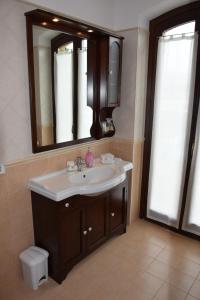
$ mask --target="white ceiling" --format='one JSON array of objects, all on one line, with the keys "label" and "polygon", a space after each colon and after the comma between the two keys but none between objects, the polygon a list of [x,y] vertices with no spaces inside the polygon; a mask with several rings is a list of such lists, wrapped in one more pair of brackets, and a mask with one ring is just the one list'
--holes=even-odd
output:
[{"label": "white ceiling", "polygon": [[124,1],[118,0],[113,0],[115,4],[114,23],[114,28],[118,30],[120,29],[136,27],[139,26],[139,27],[148,28],[149,20],[150,20],[174,8],[194,1],[190,0],[122,0]]},{"label": "white ceiling", "polygon": [[169,10],[193,1],[191,0],[122,0],[56,0],[17,0],[19,1],[28,2],[36,5],[43,8],[47,9],[89,22],[100,26],[114,30],[120,30],[129,28],[138,27],[138,26],[148,28],[148,24],[149,20]]}]

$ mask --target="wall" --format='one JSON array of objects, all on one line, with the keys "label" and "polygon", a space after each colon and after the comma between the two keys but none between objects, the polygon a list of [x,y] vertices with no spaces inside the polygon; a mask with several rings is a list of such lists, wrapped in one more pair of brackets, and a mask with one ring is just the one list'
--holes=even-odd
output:
[{"label": "wall", "polygon": [[123,57],[121,85],[121,103],[124,103],[120,107],[115,109],[113,113],[113,118],[116,130],[116,137],[120,138],[124,137],[133,139],[134,135],[134,124],[135,102],[134,104],[136,89],[136,79],[137,57],[137,50],[138,32],[136,28],[132,30],[124,31],[117,32],[125,38],[123,42]]},{"label": "wall", "polygon": [[0,0],[0,36],[3,37],[0,49],[0,63],[1,67],[0,78],[0,147],[0,161],[6,161],[19,159],[31,154],[32,150],[31,143],[30,113],[29,102],[28,76],[27,61],[26,36],[26,26],[24,12],[34,8],[32,6],[20,3],[10,0]]},{"label": "wall", "polygon": [[114,122],[116,129],[115,141],[112,142],[112,151],[117,154],[117,155],[133,162],[134,169],[132,175],[131,208],[130,207],[132,221],[138,217],[139,211],[140,194],[141,186],[142,162],[143,155],[144,137],[145,112],[146,94],[147,63],[148,53],[148,31],[140,28],[135,28],[117,32],[121,35],[125,37],[124,43],[123,56],[122,81],[122,85],[121,102],[124,104],[114,110],[113,115]]}]

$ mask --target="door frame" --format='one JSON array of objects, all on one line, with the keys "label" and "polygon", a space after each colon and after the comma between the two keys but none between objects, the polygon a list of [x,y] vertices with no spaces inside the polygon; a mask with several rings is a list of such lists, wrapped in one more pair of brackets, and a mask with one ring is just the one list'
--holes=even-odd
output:
[{"label": "door frame", "polygon": [[200,236],[187,232],[181,229],[182,228],[184,213],[186,202],[188,184],[192,159],[193,145],[195,141],[195,137],[199,105],[200,91],[200,35],[198,37],[198,44],[196,66],[196,73],[194,89],[194,99],[192,111],[192,118],[189,139],[189,144],[188,148],[186,170],[183,188],[182,207],[181,207],[179,227],[178,229],[160,222],[151,219],[147,217],[147,203],[149,179],[150,163],[151,154],[152,134],[153,123],[154,103],[157,61],[158,37],[162,35],[163,31],[167,30],[173,27],[195,20],[195,31],[200,34],[200,0],[174,9],[150,21],[149,32],[149,51],[148,64],[147,85],[146,108],[145,131],[145,135],[143,159],[142,182],[140,210],[140,217],[152,222],[168,228],[172,230],[200,240]]}]

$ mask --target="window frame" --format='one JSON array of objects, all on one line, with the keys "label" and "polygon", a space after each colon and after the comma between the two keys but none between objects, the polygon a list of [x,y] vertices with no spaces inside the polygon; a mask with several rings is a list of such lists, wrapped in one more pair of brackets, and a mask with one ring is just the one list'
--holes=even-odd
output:
[{"label": "window frame", "polygon": [[[195,32],[200,33],[200,1],[195,1],[195,2],[176,8],[150,21],[149,26],[149,47],[148,66],[147,81],[146,104],[145,131],[145,135],[143,159],[142,181],[140,209],[140,218],[148,219],[147,216],[147,203],[149,179],[150,161],[151,153],[152,133],[153,123],[154,101],[155,92],[156,72],[157,61],[158,43],[158,39],[162,34],[163,32],[172,28],[188,22],[195,21]],[[196,74],[194,92],[194,100],[192,112],[192,121],[191,126],[187,159],[187,163],[184,187],[179,228],[177,229],[169,228],[171,229],[183,233],[182,227],[184,210],[185,209],[186,201],[187,189],[192,158],[192,151],[195,138],[196,127],[199,104],[200,92],[200,34],[198,37],[198,44],[196,68]],[[169,226],[158,222],[161,226],[170,227]],[[184,232],[184,234],[191,235],[190,233]],[[152,219],[148,221],[154,222]]]}]

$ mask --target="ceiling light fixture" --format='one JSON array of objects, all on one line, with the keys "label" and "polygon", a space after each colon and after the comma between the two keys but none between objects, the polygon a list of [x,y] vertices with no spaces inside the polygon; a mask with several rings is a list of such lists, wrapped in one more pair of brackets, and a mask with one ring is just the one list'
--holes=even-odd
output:
[{"label": "ceiling light fixture", "polygon": [[59,22],[59,19],[57,18],[53,18],[52,21],[55,22]]},{"label": "ceiling light fixture", "polygon": [[42,25],[45,26],[47,25],[47,22],[42,22]]},{"label": "ceiling light fixture", "polygon": [[90,33],[95,32],[91,29],[86,30]]}]

